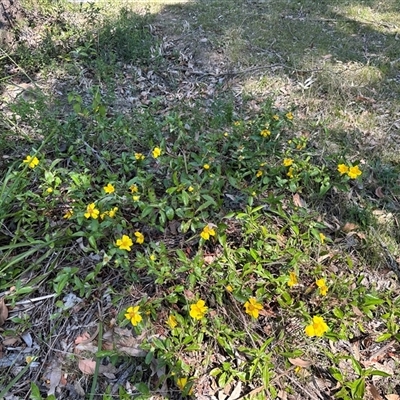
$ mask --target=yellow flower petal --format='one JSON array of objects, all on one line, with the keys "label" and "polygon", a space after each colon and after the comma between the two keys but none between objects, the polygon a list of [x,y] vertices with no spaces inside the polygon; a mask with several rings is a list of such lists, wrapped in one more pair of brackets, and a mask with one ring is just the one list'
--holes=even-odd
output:
[{"label": "yellow flower petal", "polygon": [[107,186],[103,187],[104,191],[108,194],[112,194],[115,190],[115,187],[110,183],[108,183]]},{"label": "yellow flower petal", "polygon": [[261,303],[258,303],[256,299],[252,297],[244,304],[245,310],[245,312],[251,316],[252,317],[256,319],[259,317],[259,312],[264,309]]},{"label": "yellow flower petal", "polygon": [[124,250],[131,251],[131,247],[133,244],[133,243],[130,237],[126,235],[123,235],[121,239],[119,239],[116,241],[116,245],[119,249]]},{"label": "yellow flower petal", "polygon": [[197,303],[191,305],[189,315],[193,318],[197,320],[199,320],[203,318],[206,313],[209,307],[205,306],[205,301],[203,300],[198,300]]},{"label": "yellow flower petal", "polygon": [[125,314],[125,318],[131,321],[131,322],[133,326],[137,326],[142,320],[142,318],[139,312],[139,306],[134,306],[136,307],[130,307],[128,308],[126,313]]}]

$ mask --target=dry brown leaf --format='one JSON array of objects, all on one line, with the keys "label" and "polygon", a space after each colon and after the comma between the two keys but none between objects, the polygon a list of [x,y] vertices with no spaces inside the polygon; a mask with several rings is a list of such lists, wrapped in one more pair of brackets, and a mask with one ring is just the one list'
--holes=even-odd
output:
[{"label": "dry brown leaf", "polygon": [[54,365],[50,372],[48,376],[49,384],[49,389],[47,395],[50,396],[55,394],[55,391],[60,382],[62,374],[61,368],[59,364],[57,363],[58,364],[54,364]]},{"label": "dry brown leaf", "polygon": [[90,334],[88,332],[84,332],[81,336],[79,336],[76,338],[74,343],[77,345],[88,340],[90,338]]},{"label": "dry brown leaf", "polygon": [[8,317],[8,309],[6,305],[5,306],[4,298],[1,298],[0,301],[0,326],[2,326],[4,324]]},{"label": "dry brown leaf", "polygon": [[280,399],[282,400],[286,400],[287,398],[287,393],[286,391],[281,389],[278,393],[279,394],[277,394]]},{"label": "dry brown leaf", "polygon": [[368,104],[372,104],[376,103],[376,100],[372,99],[374,98],[371,98],[364,96],[359,95],[359,96],[356,97],[356,101],[361,102],[367,103]]},{"label": "dry brown leaf", "polygon": [[359,317],[364,317],[364,313],[356,306],[352,305],[352,310],[355,315]]},{"label": "dry brown leaf", "polygon": [[242,383],[243,382],[239,381],[235,388],[232,392],[228,399],[229,400],[236,400],[240,397],[242,390]]},{"label": "dry brown leaf", "polygon": [[94,374],[95,369],[96,365],[96,362],[92,360],[86,359],[81,359],[78,364],[78,368],[82,371],[83,374],[90,375]]},{"label": "dry brown leaf", "polygon": [[117,349],[122,352],[133,357],[144,357],[148,354],[147,353],[139,348],[127,347],[120,346],[122,347],[118,347]]},{"label": "dry brown leaf", "polygon": [[356,224],[347,222],[342,228],[341,228],[343,232],[348,233],[354,231],[358,228],[358,224],[357,226]]},{"label": "dry brown leaf", "polygon": [[302,208],[306,207],[306,204],[303,199],[301,199],[300,195],[297,193],[293,195],[293,202],[296,207],[300,207]]},{"label": "dry brown leaf", "polygon": [[192,291],[188,290],[184,290],[184,295],[186,298],[186,299],[190,301],[195,299],[195,295]]},{"label": "dry brown leaf", "polygon": [[304,360],[300,358],[288,358],[289,361],[292,365],[304,368],[307,368],[311,366],[312,364],[312,362]]},{"label": "dry brown leaf", "polygon": [[212,264],[215,260],[216,258],[215,254],[208,254],[210,255],[205,255],[203,259],[204,259],[204,263],[207,265],[208,265]]},{"label": "dry brown leaf", "polygon": [[83,351],[87,351],[94,354],[95,353],[98,351],[98,346],[93,344],[94,343],[81,343],[75,347],[74,352],[75,354],[79,354]]},{"label": "dry brown leaf", "polygon": [[368,386],[368,390],[369,390],[374,400],[383,400],[383,399],[380,395],[377,389],[374,385],[370,384]]},{"label": "dry brown leaf", "polygon": [[382,191],[382,187],[378,187],[377,189],[376,187],[375,193],[378,198],[383,198],[384,196],[383,192]]},{"label": "dry brown leaf", "polygon": [[4,339],[2,343],[5,346],[11,346],[20,341],[20,338],[18,337],[9,337],[11,338]]}]

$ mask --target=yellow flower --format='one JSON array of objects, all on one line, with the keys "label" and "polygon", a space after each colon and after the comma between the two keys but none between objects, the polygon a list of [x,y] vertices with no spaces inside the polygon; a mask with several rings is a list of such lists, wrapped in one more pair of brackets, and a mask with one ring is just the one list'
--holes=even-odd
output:
[{"label": "yellow flower", "polygon": [[194,188],[191,186],[189,186],[188,189],[189,192],[193,192]]},{"label": "yellow flower", "polygon": [[73,210],[68,210],[63,216],[64,219],[70,219],[73,215]]},{"label": "yellow flower", "polygon": [[34,169],[39,163],[39,161],[37,157],[31,157],[29,154],[23,161],[23,163],[27,163],[29,167],[29,168]]},{"label": "yellow flower", "polygon": [[287,167],[291,166],[293,164],[294,160],[290,158],[285,158],[283,161],[283,165]]},{"label": "yellow flower", "polygon": [[215,230],[208,225],[206,225],[203,229],[200,235],[204,240],[209,240],[210,236],[215,236],[216,234]]},{"label": "yellow flower", "polygon": [[338,172],[342,175],[347,173],[349,170],[348,166],[347,166],[344,164],[339,164],[337,168]]},{"label": "yellow flower", "polygon": [[189,313],[192,318],[199,320],[203,318],[206,313],[209,307],[205,306],[205,301],[203,300],[198,300],[197,303],[191,305],[190,307],[190,311]]},{"label": "yellow flower", "polygon": [[[186,377],[182,377],[178,379],[176,383],[179,389],[182,391],[184,390],[188,382],[188,378]],[[191,387],[187,394],[190,396],[193,394],[193,387]]]},{"label": "yellow flower", "polygon": [[265,129],[261,131],[260,134],[261,136],[266,137],[270,136],[271,134],[271,132],[267,129]]},{"label": "yellow flower", "polygon": [[229,135],[228,131],[227,133],[226,131],[224,134],[224,137],[228,137]]},{"label": "yellow flower", "polygon": [[347,173],[350,179],[355,179],[362,174],[362,172],[359,168],[357,164],[356,166],[354,166],[350,167]]},{"label": "yellow flower", "polygon": [[155,147],[152,152],[153,158],[155,158],[155,159],[159,157],[161,154],[161,149],[159,147]]},{"label": "yellow flower", "polygon": [[140,200],[140,196],[138,195],[136,195],[131,198],[135,201],[139,201]]},{"label": "yellow flower", "polygon": [[276,121],[279,121],[279,116],[275,114],[275,115],[272,116],[272,119]]},{"label": "yellow flower", "polygon": [[314,316],[313,318],[313,322],[305,328],[305,332],[307,336],[311,337],[316,336],[320,337],[324,335],[324,333],[328,331],[329,329],[323,318],[318,316]]},{"label": "yellow flower", "polygon": [[151,254],[149,258],[150,258],[151,261],[155,261],[156,260],[156,256],[153,254]]},{"label": "yellow flower", "polygon": [[118,207],[115,207],[106,214],[111,218],[113,218],[116,214],[117,210],[118,212]]},{"label": "yellow flower", "polygon": [[137,306],[133,307],[132,306],[128,308],[126,313],[125,314],[125,318],[129,320],[132,324],[133,326],[137,326],[142,320],[142,318],[139,312],[139,308],[141,307]]},{"label": "yellow flower", "polygon": [[323,233],[319,233],[319,237],[322,244],[325,242],[326,238],[326,237]]},{"label": "yellow flower", "polygon": [[290,278],[289,276],[288,286],[291,287],[298,284],[298,280],[296,275],[295,272],[290,272]]},{"label": "yellow flower", "polygon": [[261,177],[263,175],[263,171],[259,170],[258,170],[256,174],[256,177]]},{"label": "yellow flower", "polygon": [[104,191],[108,194],[112,194],[115,190],[115,187],[110,183],[108,183],[107,186],[103,187]]},{"label": "yellow flower", "polygon": [[324,296],[327,294],[328,288],[326,285],[325,281],[324,279],[320,279],[316,281],[316,284],[318,287],[321,295]]},{"label": "yellow flower", "polygon": [[[141,153],[135,153],[135,155],[134,155],[136,160],[140,161],[145,159],[145,156]],[[154,153],[153,154],[154,156]]]},{"label": "yellow flower", "polygon": [[54,190],[50,187],[46,189],[46,192],[49,194],[51,194],[53,191]]},{"label": "yellow flower", "polygon": [[225,289],[229,292],[231,292],[229,293],[233,292],[233,287],[231,285],[227,285]]},{"label": "yellow flower", "polygon": [[134,184],[129,187],[131,188],[129,188],[132,194],[135,193],[139,192],[138,191],[138,189],[137,185]]},{"label": "yellow flower", "polygon": [[206,164],[203,165],[203,167],[205,170],[209,170],[210,169],[210,165],[206,163]]},{"label": "yellow flower", "polygon": [[170,315],[167,320],[166,323],[171,329],[174,329],[178,324],[178,322],[175,316],[174,315]]},{"label": "yellow flower", "polygon": [[130,237],[126,235],[123,235],[122,238],[117,240],[116,242],[116,246],[120,248],[118,249],[124,250],[131,251],[131,247],[133,244],[133,243]]},{"label": "yellow flower", "polygon": [[239,121],[235,121],[234,124],[234,126],[240,126],[241,124],[241,122]]},{"label": "yellow flower", "polygon": [[244,304],[245,310],[245,312],[254,318],[258,318],[259,316],[259,311],[263,310],[263,307],[261,303],[258,303],[256,299],[252,297]]},{"label": "yellow flower", "polygon": [[293,120],[293,114],[290,112],[289,112],[285,115],[288,120]]},{"label": "yellow flower", "polygon": [[95,203],[92,203],[87,206],[87,210],[85,214],[84,215],[87,219],[91,217],[91,218],[96,219],[97,219],[100,213],[100,212],[96,207]]},{"label": "yellow flower", "polygon": [[141,244],[144,242],[144,236],[141,232],[137,231],[136,231],[134,235],[136,236],[136,243]]},{"label": "yellow flower", "polygon": [[286,175],[291,179],[292,179],[294,175],[294,171],[293,167],[290,167]]}]

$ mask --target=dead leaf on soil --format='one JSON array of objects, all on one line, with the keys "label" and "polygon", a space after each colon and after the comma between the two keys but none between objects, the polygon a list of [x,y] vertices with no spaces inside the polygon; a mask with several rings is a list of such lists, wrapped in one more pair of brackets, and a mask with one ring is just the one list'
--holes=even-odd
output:
[{"label": "dead leaf on soil", "polygon": [[228,399],[229,400],[236,400],[240,397],[242,389],[242,383],[243,382],[239,381],[235,388],[232,392]]},{"label": "dead leaf on soil", "polygon": [[400,396],[396,394],[389,394],[384,396],[387,398],[385,399],[390,400],[400,400]]},{"label": "dead leaf on soil", "polygon": [[190,301],[195,299],[195,295],[192,291],[188,290],[184,290],[184,295],[186,298],[186,299]]},{"label": "dead leaf on soil", "polygon": [[357,225],[353,223],[348,222],[341,228],[343,232],[348,233],[356,230],[357,228],[358,230],[358,225]]},{"label": "dead leaf on soil", "polygon": [[90,334],[88,332],[84,332],[81,336],[79,336],[76,338],[74,343],[77,345],[83,342],[85,342],[90,338]]},{"label": "dead leaf on soil", "polygon": [[57,364],[50,372],[49,377],[48,375],[49,383],[49,389],[47,395],[50,396],[55,394],[55,390],[59,384],[61,379],[62,373],[60,365]]},{"label": "dead leaf on soil", "polygon": [[293,195],[293,202],[296,207],[304,208],[306,207],[306,203],[305,202],[300,196],[297,192],[296,194]]},{"label": "dead leaf on soil", "polygon": [[94,374],[96,363],[95,361],[87,359],[81,359],[78,364],[78,368],[81,370],[83,374],[90,375]]},{"label": "dead leaf on soil", "polygon": [[368,385],[368,390],[369,390],[374,400],[382,400],[384,399],[380,396],[379,392],[375,386],[371,384]]},{"label": "dead leaf on soil", "polygon": [[312,362],[304,360],[300,358],[288,358],[289,361],[292,365],[304,368],[307,368],[311,366],[312,364]]},{"label": "dead leaf on soil", "polygon": [[8,338],[4,340],[3,340],[2,344],[5,346],[12,346],[16,343],[20,341],[20,337],[12,337]]},{"label": "dead leaf on soil", "polygon": [[383,192],[382,191],[382,187],[378,187],[377,189],[376,187],[375,193],[378,198],[383,198],[384,196]]},{"label": "dead leaf on soil", "polygon": [[5,306],[4,298],[1,298],[0,301],[0,326],[2,326],[4,324],[8,317],[8,309],[6,305]]},{"label": "dead leaf on soil", "polygon": [[211,264],[215,261],[216,257],[215,254],[210,254],[208,255],[204,255],[204,262],[206,265],[210,265]]}]

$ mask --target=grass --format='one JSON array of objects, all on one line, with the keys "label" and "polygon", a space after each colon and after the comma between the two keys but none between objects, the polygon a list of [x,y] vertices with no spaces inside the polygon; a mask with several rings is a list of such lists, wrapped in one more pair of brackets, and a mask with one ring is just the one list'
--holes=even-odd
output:
[{"label": "grass", "polygon": [[[20,347],[25,343],[29,359],[11,361],[0,381],[0,396],[64,398],[75,394],[71,388],[77,381],[88,398],[172,398],[212,396],[219,398],[315,398],[360,399],[398,393],[399,292],[398,178],[399,168],[395,139],[398,104],[393,64],[399,15],[392,1],[377,13],[375,2],[320,4],[303,0],[293,5],[282,2],[211,2],[205,7],[196,2],[135,7],[57,3],[40,3],[39,14],[50,31],[35,29],[36,44],[21,43],[4,53],[0,61],[11,73],[0,77],[4,99],[1,141],[3,177],[0,188],[0,286],[9,315],[2,327],[2,340]],[[30,95],[19,84],[29,81]],[[16,354],[9,343],[5,355]],[[16,85],[17,96],[8,96]]]}]

